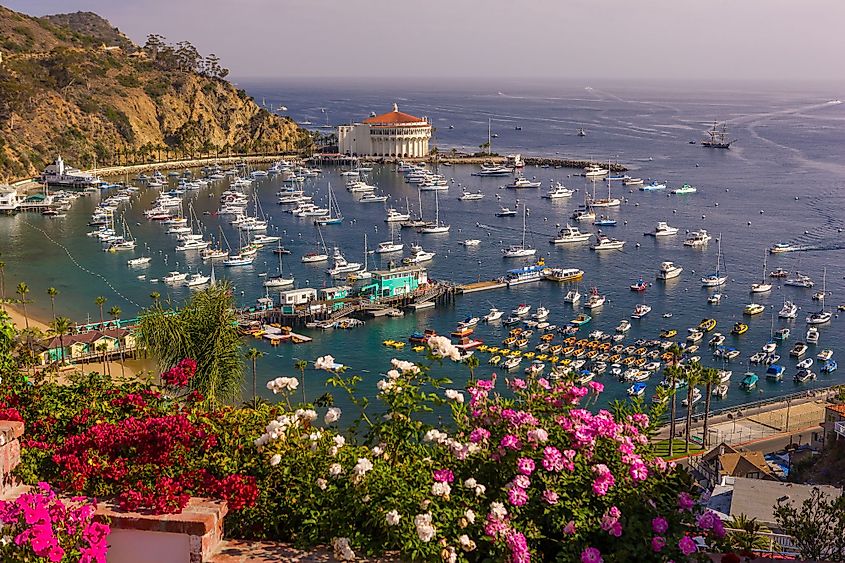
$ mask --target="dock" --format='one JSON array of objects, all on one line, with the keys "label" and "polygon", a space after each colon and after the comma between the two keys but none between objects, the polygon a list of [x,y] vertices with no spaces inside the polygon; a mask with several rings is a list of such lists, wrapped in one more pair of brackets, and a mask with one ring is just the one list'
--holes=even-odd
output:
[{"label": "dock", "polygon": [[468,284],[460,285],[456,288],[459,293],[466,294],[502,288],[508,286],[504,281],[494,280],[488,280],[486,281],[481,281]]}]

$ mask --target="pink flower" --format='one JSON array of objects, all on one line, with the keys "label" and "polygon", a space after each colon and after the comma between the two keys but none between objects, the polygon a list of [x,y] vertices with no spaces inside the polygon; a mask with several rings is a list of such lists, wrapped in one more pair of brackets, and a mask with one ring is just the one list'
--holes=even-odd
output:
[{"label": "pink flower", "polygon": [[718,538],[723,538],[725,535],[725,530],[724,525],[721,519],[717,518],[712,529],[714,536]]},{"label": "pink flower", "polygon": [[684,536],[678,541],[678,546],[681,551],[685,556],[689,556],[697,550],[695,542],[688,536]]},{"label": "pink flower", "polygon": [[615,480],[612,474],[605,464],[598,464],[593,467],[593,471],[597,476],[593,482],[592,487],[593,491],[599,496],[604,496],[615,483]]},{"label": "pink flower", "polygon": [[651,543],[652,550],[655,552],[659,552],[665,547],[666,543],[666,539],[660,536],[656,536],[652,538]]},{"label": "pink flower", "polygon": [[557,503],[559,499],[559,497],[557,493],[549,489],[548,489],[543,492],[542,496],[544,501],[549,504],[553,505]]},{"label": "pink flower", "polygon": [[599,382],[592,381],[589,383],[589,387],[593,390],[594,393],[598,394],[602,393],[604,389],[604,385],[603,384]]},{"label": "pink flower", "polygon": [[523,506],[527,503],[528,499],[527,492],[523,489],[519,487],[514,486],[509,489],[508,494],[508,499],[511,504],[518,507]]},{"label": "pink flower", "polygon": [[512,532],[507,535],[506,540],[507,545],[511,552],[511,563],[530,563],[530,553],[525,536],[519,532]]},{"label": "pink flower", "polygon": [[691,495],[686,492],[680,492],[678,499],[678,506],[680,510],[684,510],[688,511],[692,509],[694,505],[694,500]]},{"label": "pink flower", "polygon": [[532,474],[535,468],[535,462],[530,458],[526,458],[525,457],[517,459],[517,468],[518,472],[522,474],[527,476]]},{"label": "pink flower", "polygon": [[545,443],[549,437],[548,433],[545,429],[541,428],[538,428],[531,430],[527,433],[527,437],[530,442],[535,443]]},{"label": "pink flower", "polygon": [[529,478],[525,475],[516,475],[513,481],[513,485],[520,488],[526,489],[530,487],[531,482]]},{"label": "pink flower", "polygon": [[620,537],[622,533],[622,527],[619,521],[621,515],[621,511],[616,506],[612,506],[602,517],[601,526],[602,530],[606,531],[615,537]]},{"label": "pink flower", "polygon": [[544,377],[541,377],[541,378],[537,380],[537,385],[538,385],[547,391],[553,387],[549,384],[549,380]]},{"label": "pink flower", "polygon": [[718,519],[712,511],[706,511],[698,517],[697,522],[698,527],[704,530],[709,530],[713,528],[715,524],[715,520]]},{"label": "pink flower", "polygon": [[587,547],[581,554],[581,563],[602,563],[603,561],[601,556],[601,552],[596,548],[592,547]]},{"label": "pink flower", "polygon": [[564,467],[563,457],[560,451],[553,446],[546,446],[543,451],[543,456],[542,465],[546,471],[555,472],[560,472]]},{"label": "pink flower", "polygon": [[574,521],[570,520],[563,528],[562,531],[564,535],[574,535],[576,532],[576,527]]},{"label": "pink flower", "polygon": [[454,475],[452,471],[448,469],[441,469],[433,471],[433,477],[434,481],[439,482],[452,483],[454,480]]},{"label": "pink flower", "polygon": [[490,437],[490,433],[487,429],[479,427],[473,430],[470,434],[470,442],[477,443],[485,440]]},{"label": "pink flower", "polygon": [[640,461],[631,465],[630,469],[629,471],[634,481],[645,481],[648,476],[648,470],[644,463]]},{"label": "pink flower", "polygon": [[503,448],[518,450],[522,448],[521,442],[517,436],[511,434],[507,434],[501,439],[500,444]]},{"label": "pink flower", "polygon": [[507,381],[512,390],[520,390],[525,389],[527,385],[525,380],[519,378],[515,378]]},{"label": "pink flower", "polygon": [[479,380],[476,382],[476,386],[481,389],[488,391],[494,389],[495,383],[493,379],[489,380]]},{"label": "pink flower", "polygon": [[657,517],[652,520],[652,529],[655,533],[660,534],[664,534],[668,529],[668,523],[666,519],[662,517]]},{"label": "pink flower", "polygon": [[60,563],[64,557],[65,551],[61,546],[55,545],[49,551],[47,555],[48,559],[53,563]]}]

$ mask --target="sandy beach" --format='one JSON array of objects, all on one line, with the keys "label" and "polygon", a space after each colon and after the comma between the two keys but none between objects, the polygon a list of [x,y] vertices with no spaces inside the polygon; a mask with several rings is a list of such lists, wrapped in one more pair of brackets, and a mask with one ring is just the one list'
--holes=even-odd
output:
[{"label": "sandy beach", "polygon": [[[106,363],[105,371],[115,377],[120,378],[122,373],[128,378],[133,378],[148,372],[157,373],[156,362],[150,358],[144,359],[130,359],[125,361],[122,368],[120,362],[112,361]],[[3,304],[2,307],[11,318],[17,330],[24,330],[27,326],[38,329],[45,333],[49,331],[49,326],[45,319],[34,318],[30,315],[25,316],[22,309],[19,305]],[[73,372],[102,372],[104,368],[102,362],[89,362],[79,365],[67,366],[58,373],[58,382],[64,382]]]}]

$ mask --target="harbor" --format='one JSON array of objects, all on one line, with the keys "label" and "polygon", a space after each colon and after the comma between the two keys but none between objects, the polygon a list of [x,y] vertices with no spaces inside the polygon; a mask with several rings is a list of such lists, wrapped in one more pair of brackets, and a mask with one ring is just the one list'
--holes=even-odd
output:
[{"label": "harbor", "polygon": [[[837,383],[840,372],[823,373],[814,365],[815,378],[796,385],[792,379],[800,368],[788,352],[806,336],[805,316],[822,308],[813,297],[824,285],[830,321],[819,327],[819,344],[811,344],[805,357],[814,356],[843,339],[836,311],[843,290],[835,256],[841,219],[825,210],[831,192],[820,178],[816,195],[765,197],[774,180],[764,167],[676,140],[669,163],[650,159],[655,144],[604,137],[593,127],[586,138],[569,131],[568,150],[595,157],[541,156],[550,142],[536,127],[508,128],[493,121],[494,150],[511,156],[448,160],[448,149],[431,159],[326,155],[307,160],[260,157],[138,168],[103,177],[113,187],[69,195],[56,188],[63,217],[26,213],[0,221],[4,237],[16,244],[3,250],[8,279],[26,279],[37,295],[48,284],[80,297],[64,304],[78,322],[93,314],[93,297],[104,294],[131,316],[151,304],[151,294],[175,306],[213,278],[233,283],[245,337],[270,353],[257,369],[267,375],[289,369],[296,359],[311,360],[331,349],[344,350],[344,364],[363,371],[377,358],[420,358],[407,338],[426,329],[446,335],[495,308],[504,315],[499,322],[477,324],[466,339],[481,362],[479,374],[504,371],[490,362],[516,327],[533,333],[522,348],[504,346],[520,374],[537,360],[551,367],[581,365],[606,384],[608,400],[627,397],[633,383],[613,376],[610,350],[601,374],[594,358],[563,353],[566,338],[609,343],[653,355],[649,342],[687,343],[687,357],[734,373],[728,393],[714,399],[713,410]],[[748,363],[781,329],[790,328],[792,337],[775,348],[785,371],[782,381],[766,380],[766,365]],[[454,129],[439,127],[437,142],[459,147],[488,132],[486,119],[481,125],[456,121]],[[634,355],[622,372],[659,361],[661,366],[641,381],[647,401],[661,382],[662,350],[656,359]],[[717,323],[701,344],[686,340],[704,318]],[[707,288],[700,281],[712,273],[718,259],[725,285]],[[530,305],[530,313],[517,324],[503,324],[521,304]],[[765,254],[767,292],[751,294],[750,285],[759,283]],[[760,381],[752,391],[740,388],[746,372],[756,372]],[[814,280],[814,290],[788,284],[799,273]],[[786,300],[801,309],[790,319],[777,317]],[[550,340],[525,321],[554,325]],[[630,323],[621,342],[612,340],[622,320]],[[717,348],[706,345],[716,332],[725,338]],[[746,315],[748,303],[760,304],[764,312]],[[749,165],[756,179],[736,181]],[[45,261],[25,259],[37,247]],[[549,312],[545,322],[531,317],[541,309]],[[44,312],[42,300],[34,299],[30,308]],[[104,240],[86,233],[108,229]],[[433,366],[434,371],[449,376],[448,366]],[[734,334],[735,323],[747,325],[744,333]],[[784,278],[768,278],[781,269],[789,274]],[[575,336],[564,333],[579,322]],[[61,278],[53,269],[64,265]]]}]

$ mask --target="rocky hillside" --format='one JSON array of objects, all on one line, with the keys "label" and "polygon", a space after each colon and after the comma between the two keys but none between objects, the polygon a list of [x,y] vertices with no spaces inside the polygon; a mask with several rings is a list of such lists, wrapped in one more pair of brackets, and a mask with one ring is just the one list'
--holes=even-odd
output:
[{"label": "rocky hillside", "polygon": [[310,137],[291,120],[272,115],[224,79],[227,73],[213,54],[202,58],[190,44],[168,45],[161,37],[154,37],[141,49],[105,20],[90,12],[34,18],[0,7],[0,182],[36,174],[59,153],[71,164],[81,168],[121,162],[231,152],[261,152],[302,149],[310,144]]}]

